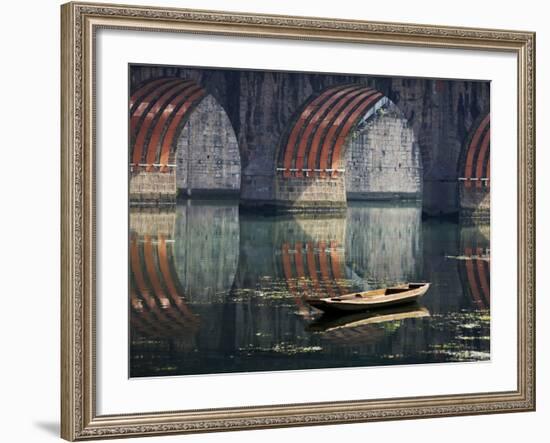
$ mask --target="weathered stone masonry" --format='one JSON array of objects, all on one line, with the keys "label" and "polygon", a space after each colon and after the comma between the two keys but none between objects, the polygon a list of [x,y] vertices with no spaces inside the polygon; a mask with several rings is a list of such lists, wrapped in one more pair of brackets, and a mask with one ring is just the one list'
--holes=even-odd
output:
[{"label": "weathered stone masonry", "polygon": [[177,189],[188,195],[200,195],[204,196],[212,193],[238,196],[240,188],[240,177],[241,165],[237,139],[227,115],[223,109],[212,96],[206,96],[192,113],[183,129],[177,142],[177,156],[176,160],[177,168]]},{"label": "weathered stone masonry", "polygon": [[330,86],[352,84],[376,89],[393,102],[406,119],[415,136],[422,165],[422,189],[423,211],[430,214],[450,213],[457,212],[460,204],[458,179],[460,175],[458,165],[466,140],[470,136],[479,117],[489,112],[489,83],[476,81],[450,81],[426,79],[413,79],[295,73],[161,67],[157,68],[134,66],[131,71],[132,90],[152,79],[169,76],[192,80],[199,85],[223,107],[234,130],[239,148],[241,164],[241,185],[240,196],[241,204],[248,205],[270,204],[276,201],[276,168],[282,144],[300,112],[311,97]]}]

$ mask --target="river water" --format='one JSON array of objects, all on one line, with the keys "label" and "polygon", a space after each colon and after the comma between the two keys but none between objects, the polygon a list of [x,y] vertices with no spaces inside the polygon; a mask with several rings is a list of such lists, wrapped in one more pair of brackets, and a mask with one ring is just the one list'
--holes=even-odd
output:
[{"label": "river water", "polygon": [[[418,204],[350,203],[345,214],[319,215],[268,216],[239,212],[238,202],[193,200],[168,208],[130,208],[130,376],[135,377],[408,364],[481,361],[490,359],[489,226],[464,226],[455,221],[436,218],[423,220]],[[304,302],[307,297],[330,296],[385,286],[408,281],[426,281],[432,283],[428,293],[416,304],[344,317],[328,318]]]}]

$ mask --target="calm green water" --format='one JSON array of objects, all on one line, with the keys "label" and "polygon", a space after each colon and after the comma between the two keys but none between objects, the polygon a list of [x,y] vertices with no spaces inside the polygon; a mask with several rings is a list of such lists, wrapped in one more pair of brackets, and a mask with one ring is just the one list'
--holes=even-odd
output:
[{"label": "calm green water", "polygon": [[[413,205],[379,204],[351,204],[342,216],[263,216],[239,213],[238,203],[190,201],[169,209],[132,209],[130,217],[130,255],[131,259],[130,298],[130,372],[132,377],[405,364],[478,361],[490,359],[489,265],[489,227],[462,227],[457,223],[435,219],[422,220],[420,207]],[[389,285],[408,281],[428,281],[433,284],[420,303],[389,310],[336,318],[327,318],[303,301],[307,296],[326,296]]]}]

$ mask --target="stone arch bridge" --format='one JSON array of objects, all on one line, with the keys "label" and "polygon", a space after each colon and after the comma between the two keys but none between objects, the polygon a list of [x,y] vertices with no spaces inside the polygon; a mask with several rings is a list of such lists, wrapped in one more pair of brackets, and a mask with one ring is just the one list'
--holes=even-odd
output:
[{"label": "stone arch bridge", "polygon": [[130,198],[132,202],[173,200],[177,193],[194,196],[213,192],[237,196],[242,206],[279,208],[289,210],[342,208],[350,199],[422,199],[423,211],[430,215],[449,214],[461,211],[471,215],[487,214],[489,209],[489,83],[480,81],[455,81],[324,74],[142,66],[134,65],[130,67]]}]

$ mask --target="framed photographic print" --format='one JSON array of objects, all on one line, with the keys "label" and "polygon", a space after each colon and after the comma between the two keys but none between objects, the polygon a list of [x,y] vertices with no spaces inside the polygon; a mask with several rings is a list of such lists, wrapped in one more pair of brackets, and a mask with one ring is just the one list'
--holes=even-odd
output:
[{"label": "framed photographic print", "polygon": [[69,440],[291,426],[535,410],[535,277],[534,273],[535,37],[531,32],[460,28],[68,2],[62,9],[62,437]]}]

